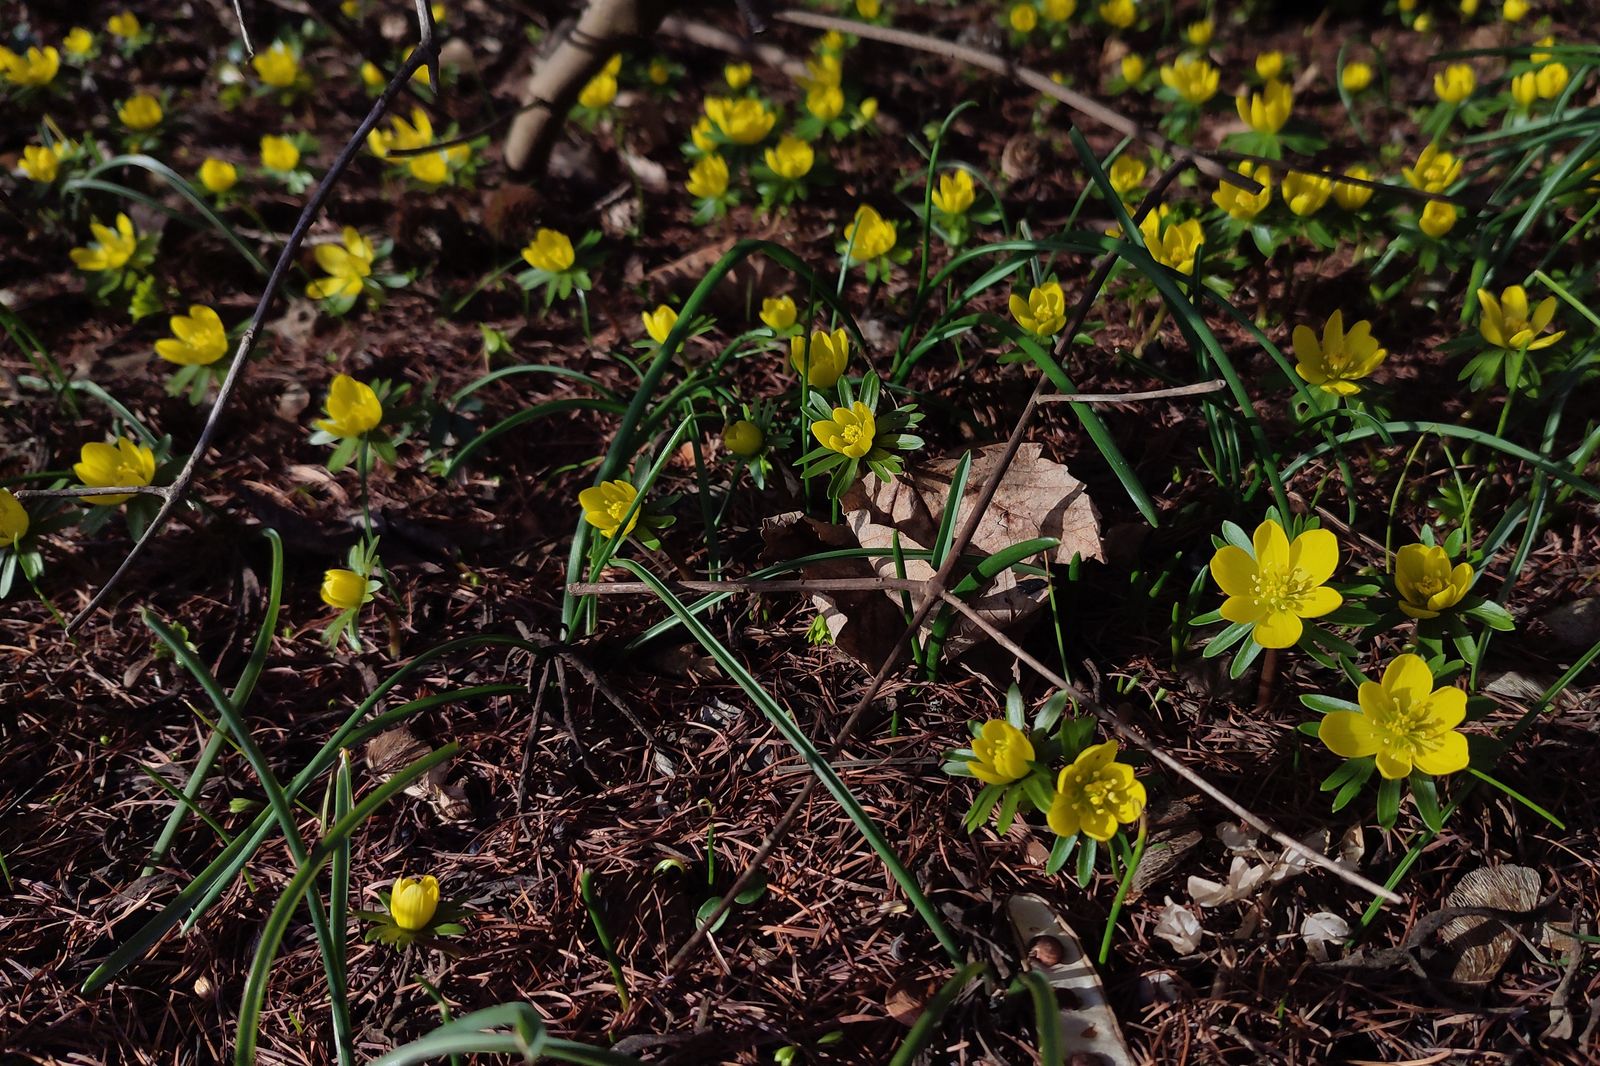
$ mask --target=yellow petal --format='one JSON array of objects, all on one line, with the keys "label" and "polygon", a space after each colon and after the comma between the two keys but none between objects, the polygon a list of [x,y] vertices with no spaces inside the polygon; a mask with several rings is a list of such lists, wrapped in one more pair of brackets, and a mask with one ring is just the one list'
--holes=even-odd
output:
[{"label": "yellow petal", "polygon": [[1303,618],[1318,618],[1337,610],[1342,604],[1342,595],[1334,589],[1324,586],[1320,586],[1307,591],[1301,596],[1296,606],[1296,613]]},{"label": "yellow petal", "polygon": [[1277,522],[1269,520],[1261,523],[1254,532],[1252,540],[1257,565],[1263,569],[1285,566],[1289,558],[1289,543],[1285,532]]},{"label": "yellow petal", "polygon": [[1376,736],[1370,721],[1365,715],[1350,711],[1333,711],[1324,716],[1318,727],[1318,737],[1334,754],[1347,758],[1363,757],[1374,754],[1378,748]]},{"label": "yellow petal", "polygon": [[1288,612],[1273,612],[1265,615],[1256,624],[1252,636],[1258,644],[1265,648],[1286,648],[1295,645],[1299,640],[1304,628],[1300,618]]},{"label": "yellow petal", "polygon": [[1381,686],[1384,691],[1390,693],[1407,693],[1413,706],[1424,702],[1433,690],[1433,678],[1424,659],[1414,654],[1402,654],[1389,664],[1382,677]]},{"label": "yellow petal", "polygon": [[1214,579],[1223,592],[1229,597],[1246,597],[1252,593],[1254,580],[1258,572],[1255,560],[1241,548],[1230,544],[1219,549],[1211,559],[1210,570]]},{"label": "yellow petal", "polygon": [[1398,780],[1407,777],[1411,771],[1412,765],[1411,757],[1407,754],[1390,749],[1380,749],[1376,754],[1376,762],[1379,772],[1385,779]]},{"label": "yellow petal", "polygon": [[1434,692],[1428,702],[1428,725],[1430,729],[1441,733],[1455,728],[1465,719],[1467,707],[1467,696],[1463,690],[1448,685]]},{"label": "yellow petal", "polygon": [[1469,749],[1466,737],[1458,732],[1450,732],[1438,738],[1436,747],[1429,751],[1416,753],[1415,758],[1416,767],[1423,772],[1433,775],[1442,775],[1456,772],[1466,768],[1469,762]]},{"label": "yellow petal", "polygon": [[1338,540],[1330,531],[1323,529],[1311,529],[1300,534],[1288,548],[1289,566],[1302,568],[1315,584],[1321,585],[1331,577],[1338,563]]}]

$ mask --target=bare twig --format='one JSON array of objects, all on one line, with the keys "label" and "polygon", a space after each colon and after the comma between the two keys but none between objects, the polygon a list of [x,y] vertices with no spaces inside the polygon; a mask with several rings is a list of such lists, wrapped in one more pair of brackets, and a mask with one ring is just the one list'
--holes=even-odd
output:
[{"label": "bare twig", "polygon": [[[438,86],[436,35],[428,0],[416,0],[421,39],[329,168],[297,220],[277,260],[252,317],[240,340],[210,413],[191,452],[171,486],[166,489],[163,505],[112,576],[66,626],[69,634],[77,630],[104,601],[164,527],[188,495],[200,463],[216,433],[222,415],[253,350],[263,324],[307,234],[340,177],[364,145],[367,136],[387,110],[391,101],[418,68],[427,63]],[[74,490],[73,495],[86,495],[86,490]]]},{"label": "bare twig", "polygon": [[[921,580],[880,577],[867,578],[791,579],[728,579],[716,581],[698,580],[680,580],[663,582],[674,592],[683,591],[705,593],[743,591],[757,594],[803,592],[878,591],[900,591],[919,592],[925,589],[927,583]],[[567,585],[567,591],[577,596],[650,593],[653,587],[641,581],[616,581],[612,582],[575,582]]]},{"label": "bare twig", "polygon": [[1046,394],[1039,397],[1040,403],[1088,403],[1110,404],[1127,403],[1210,394],[1225,390],[1228,384],[1221,379],[1206,382],[1170,388],[1138,392],[1101,394]]},{"label": "bare twig", "polygon": [[50,489],[29,489],[17,490],[14,494],[18,499],[33,498],[73,498],[118,495],[152,495],[165,499],[171,496],[172,486],[145,486],[132,486],[97,487],[81,486],[74,488]]},{"label": "bare twig", "polygon": [[254,51],[241,6],[241,0],[233,0],[233,6],[238,24],[243,45],[247,56],[254,57]]}]

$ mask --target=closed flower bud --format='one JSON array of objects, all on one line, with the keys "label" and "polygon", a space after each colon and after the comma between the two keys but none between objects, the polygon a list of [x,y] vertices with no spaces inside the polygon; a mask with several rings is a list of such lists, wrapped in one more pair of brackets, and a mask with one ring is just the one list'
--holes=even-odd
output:
[{"label": "closed flower bud", "polygon": [[9,489],[0,488],[0,549],[11,547],[28,531],[30,521],[28,513],[20,502]]},{"label": "closed flower bud", "polygon": [[797,307],[791,296],[785,295],[777,297],[764,299],[759,316],[761,321],[776,332],[781,332],[793,326],[797,316]]},{"label": "closed flower bud", "polygon": [[752,457],[759,453],[764,445],[764,435],[760,427],[748,420],[741,419],[725,426],[722,432],[723,443],[733,454],[746,458]]},{"label": "closed flower bud", "polygon": [[203,186],[209,191],[215,194],[226,192],[234,186],[237,180],[237,167],[229,162],[213,158],[209,158],[204,161],[199,169],[198,176]]},{"label": "closed flower bud", "polygon": [[658,306],[655,310],[642,313],[641,317],[649,337],[658,344],[664,344],[678,318],[677,311],[663,304]]},{"label": "closed flower bud", "polygon": [[348,569],[335,568],[326,570],[320,590],[320,597],[328,605],[341,611],[359,608],[370,600],[368,578]]},{"label": "closed flower bud", "polygon": [[396,925],[405,930],[415,932],[426,928],[432,920],[438,905],[440,896],[438,880],[430,874],[419,879],[403,878],[397,881],[390,892],[389,909]]},{"label": "closed flower bud", "polygon": [[1458,210],[1454,205],[1442,200],[1428,200],[1419,218],[1419,227],[1425,234],[1436,239],[1448,233],[1458,220]]}]

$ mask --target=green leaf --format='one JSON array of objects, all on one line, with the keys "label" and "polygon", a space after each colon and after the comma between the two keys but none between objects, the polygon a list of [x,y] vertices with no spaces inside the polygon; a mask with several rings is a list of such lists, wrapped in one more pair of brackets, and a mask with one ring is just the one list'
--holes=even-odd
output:
[{"label": "green leaf", "polygon": [[1443,822],[1434,778],[1415,769],[1409,778],[1412,797],[1422,821],[1432,832],[1437,833],[1442,830]]},{"label": "green leaf", "polygon": [[1386,829],[1392,829],[1397,821],[1401,798],[1401,780],[1384,778],[1380,782],[1376,810],[1376,818],[1379,825]]}]

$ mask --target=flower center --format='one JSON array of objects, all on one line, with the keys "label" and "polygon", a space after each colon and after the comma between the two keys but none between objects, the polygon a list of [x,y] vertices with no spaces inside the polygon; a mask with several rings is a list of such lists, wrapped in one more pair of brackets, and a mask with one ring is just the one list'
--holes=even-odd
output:
[{"label": "flower center", "polygon": [[1413,704],[1409,693],[1401,691],[1386,694],[1381,711],[1376,717],[1375,724],[1385,747],[1390,750],[1414,755],[1431,751],[1435,746],[1431,726],[1432,715],[1428,699]]},{"label": "flower center", "polygon": [[1417,590],[1425,597],[1431,597],[1445,590],[1448,584],[1437,576],[1430,575],[1424,577],[1417,582]]},{"label": "flower center", "polygon": [[860,439],[861,433],[860,427],[856,425],[846,425],[841,427],[840,434],[841,441],[847,445],[853,445]]},{"label": "flower center", "polygon": [[1316,584],[1302,567],[1260,568],[1253,579],[1254,597],[1257,601],[1266,604],[1272,613],[1293,613],[1309,590]]},{"label": "flower center", "polygon": [[616,523],[620,525],[629,510],[630,502],[618,500],[607,505],[606,512]]}]

